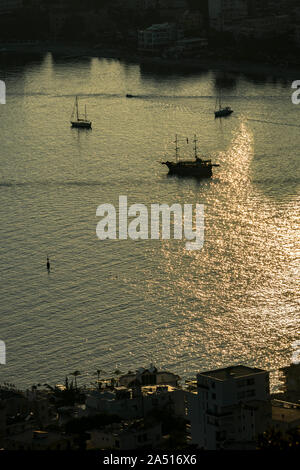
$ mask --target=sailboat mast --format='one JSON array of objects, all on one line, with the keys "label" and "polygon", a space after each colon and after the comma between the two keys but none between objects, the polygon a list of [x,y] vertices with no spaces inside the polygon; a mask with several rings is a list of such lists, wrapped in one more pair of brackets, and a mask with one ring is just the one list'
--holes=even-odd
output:
[{"label": "sailboat mast", "polygon": [[199,158],[198,157],[197,152],[197,139],[195,134],[194,136],[194,145],[195,159]]},{"label": "sailboat mast", "polygon": [[77,122],[79,120],[78,105],[78,98],[76,95],[76,110]]},{"label": "sailboat mast", "polygon": [[178,144],[178,138],[176,133],[175,138],[175,148],[176,162],[178,161],[178,149],[179,151]]}]

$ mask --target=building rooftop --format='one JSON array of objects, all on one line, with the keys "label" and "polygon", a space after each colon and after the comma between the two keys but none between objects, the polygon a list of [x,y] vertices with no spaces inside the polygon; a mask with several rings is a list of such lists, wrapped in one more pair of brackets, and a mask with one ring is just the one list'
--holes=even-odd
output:
[{"label": "building rooftop", "polygon": [[288,423],[292,423],[295,422],[295,425],[299,424],[300,420],[300,409],[286,408],[285,408],[278,406],[272,406],[272,420],[275,421],[279,421]]},{"label": "building rooftop", "polygon": [[236,366],[231,366],[226,368],[208,371],[202,372],[196,375],[199,376],[206,376],[212,378],[216,380],[225,381],[231,378],[236,379],[249,376],[255,374],[259,374],[267,372],[262,369],[248,367],[243,365],[238,365]]},{"label": "building rooftop", "polygon": [[54,432],[48,432],[30,429],[28,430],[9,437],[8,436],[7,440],[21,443],[25,443],[30,444],[33,440],[36,442],[44,443],[45,445],[49,445],[62,440],[66,439],[66,435],[60,433]]},{"label": "building rooftop", "polygon": [[143,386],[141,387],[143,394],[148,395],[149,393],[149,395],[153,394],[158,393],[174,392],[175,390],[179,390],[179,387],[176,387],[168,385],[150,385],[148,386]]}]

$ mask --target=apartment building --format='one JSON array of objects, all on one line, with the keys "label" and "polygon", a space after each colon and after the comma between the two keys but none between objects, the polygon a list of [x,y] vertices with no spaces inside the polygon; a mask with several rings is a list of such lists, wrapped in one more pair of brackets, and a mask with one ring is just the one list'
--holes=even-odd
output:
[{"label": "apartment building", "polygon": [[242,442],[250,444],[255,442],[255,436],[266,429],[271,419],[271,404],[269,398],[269,373],[263,370],[240,365],[217,370],[199,373],[197,377],[197,389],[187,394],[188,406],[188,418],[190,422],[191,442],[201,448],[212,450],[229,447],[236,443]]}]

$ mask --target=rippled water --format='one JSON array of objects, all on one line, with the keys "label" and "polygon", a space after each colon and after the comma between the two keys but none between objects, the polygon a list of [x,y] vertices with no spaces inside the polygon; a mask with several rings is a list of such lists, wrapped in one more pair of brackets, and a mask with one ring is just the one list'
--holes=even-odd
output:
[{"label": "rippled water", "polygon": [[[21,59],[2,58],[0,79],[6,79],[8,104],[0,106],[1,149],[0,204],[1,235],[0,292],[1,317],[0,337],[7,345],[7,365],[0,368],[0,380],[23,386],[46,381],[54,383],[64,380],[64,376],[77,369],[82,372],[81,382],[89,383],[97,369],[126,371],[152,362],[187,377],[201,370],[239,363],[254,365],[272,370],[290,363],[292,342],[299,338],[299,126],[299,109],[291,103],[291,82],[208,71],[192,74],[160,74],[141,69],[139,65],[94,58],[55,59],[49,54],[42,58]],[[106,202],[118,205],[118,195],[128,195],[128,203],[201,203],[205,205],[205,243],[202,251],[185,251],[183,241],[99,241],[96,236],[96,207]],[[210,181],[168,178],[164,167],[158,163],[164,155],[173,156],[174,133],[178,134],[182,155],[193,155],[192,137],[197,134],[201,151],[220,164]],[[70,129],[69,121],[76,93],[87,108],[94,125],[92,131]],[[214,120],[215,97],[221,87],[224,104],[230,104],[236,112],[229,119]],[[47,253],[53,266],[49,276],[46,270]],[[124,98],[127,92],[138,96],[132,99]]]}]

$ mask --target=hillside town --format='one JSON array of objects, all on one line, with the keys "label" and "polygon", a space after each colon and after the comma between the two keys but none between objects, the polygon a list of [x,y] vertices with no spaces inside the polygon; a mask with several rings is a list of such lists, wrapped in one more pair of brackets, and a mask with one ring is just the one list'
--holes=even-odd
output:
[{"label": "hillside town", "polygon": [[83,2],[76,0],[0,0],[0,46],[12,42],[33,42],[75,43],[82,46],[89,45],[100,52],[108,47],[113,47],[121,54],[126,52],[130,55],[151,56],[176,59],[210,57],[220,57],[237,60],[244,59],[287,65],[299,64],[300,30],[300,8],[298,0],[266,0],[262,2],[258,0],[87,0]]},{"label": "hillside town", "polygon": [[270,448],[275,449],[299,448],[300,426],[300,363],[281,369],[283,387],[280,393],[270,394],[270,375],[268,371],[243,365],[237,365],[215,370],[199,372],[195,378],[183,381],[176,373],[157,369],[152,363],[148,369],[142,368],[123,375],[117,370],[112,378],[104,378],[102,371],[98,369],[94,387],[80,386],[80,372],[76,371],[66,378],[64,385],[37,384],[27,391],[17,390],[12,384],[4,383],[0,388],[0,448],[7,450],[111,450],[156,449],[249,450]]}]

